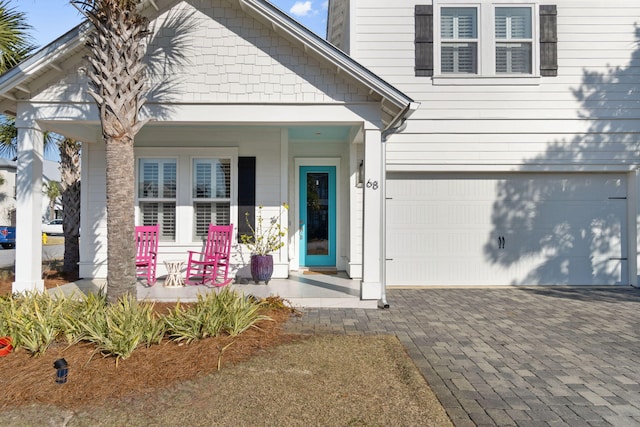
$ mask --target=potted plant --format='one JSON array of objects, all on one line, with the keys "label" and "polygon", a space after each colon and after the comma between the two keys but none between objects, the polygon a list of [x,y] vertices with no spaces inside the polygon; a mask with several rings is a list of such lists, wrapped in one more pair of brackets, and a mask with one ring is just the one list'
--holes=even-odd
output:
[{"label": "potted plant", "polygon": [[[257,285],[261,280],[268,284],[273,272],[273,258],[271,253],[276,251],[283,247],[285,243],[282,239],[286,234],[287,228],[281,226],[282,209],[277,216],[272,217],[268,220],[264,218],[262,212],[263,206],[259,205],[257,213],[255,226],[251,224],[249,217],[249,213],[245,213],[245,219],[252,234],[241,234],[241,242],[246,245],[251,252],[251,272],[252,278]],[[288,205],[283,202],[282,208],[288,209]]]}]

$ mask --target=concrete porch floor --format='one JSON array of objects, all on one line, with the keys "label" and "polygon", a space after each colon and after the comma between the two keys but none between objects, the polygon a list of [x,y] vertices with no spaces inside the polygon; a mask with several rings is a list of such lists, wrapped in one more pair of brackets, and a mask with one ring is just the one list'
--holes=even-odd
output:
[{"label": "concrete porch floor", "polygon": [[[292,306],[298,308],[377,308],[377,301],[373,300],[364,301],[360,299],[360,280],[351,279],[343,272],[338,272],[334,274],[291,272],[288,279],[272,279],[267,286],[262,282],[256,286],[251,280],[246,278],[237,283],[233,283],[228,286],[246,295],[252,295],[259,298],[271,296],[279,296],[289,301]],[[188,302],[196,301],[199,293],[211,292],[221,288],[202,286],[164,287],[164,277],[159,277],[154,287],[147,287],[144,281],[138,281],[137,288],[138,299],[143,300],[163,302],[171,302],[175,301]],[[61,292],[67,295],[77,292],[86,293],[97,292],[106,286],[106,280],[94,279],[96,280],[81,280],[58,287],[51,292]]]}]

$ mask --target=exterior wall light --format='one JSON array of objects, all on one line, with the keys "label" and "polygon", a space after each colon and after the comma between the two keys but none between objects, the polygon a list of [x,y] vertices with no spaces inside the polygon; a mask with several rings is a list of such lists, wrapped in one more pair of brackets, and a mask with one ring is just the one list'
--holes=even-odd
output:
[{"label": "exterior wall light", "polygon": [[357,171],[356,183],[356,187],[358,188],[362,188],[363,187],[364,177],[364,160],[360,160]]}]

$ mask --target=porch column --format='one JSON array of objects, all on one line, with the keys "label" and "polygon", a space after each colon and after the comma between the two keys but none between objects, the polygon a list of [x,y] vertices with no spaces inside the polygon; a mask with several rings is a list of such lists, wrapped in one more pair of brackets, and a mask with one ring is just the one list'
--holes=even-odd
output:
[{"label": "porch column", "polygon": [[628,241],[627,248],[629,284],[635,287],[639,287],[638,278],[640,275],[640,271],[637,270],[640,263],[639,255],[640,251],[640,222],[638,218],[640,211],[640,172],[637,168],[629,173],[627,182],[628,186],[627,207],[627,235]]},{"label": "porch column", "polygon": [[20,119],[20,113],[16,121],[17,131],[17,146],[18,150],[16,184],[16,247],[15,280],[12,287],[13,292],[23,293],[29,291],[44,291],[44,285],[42,277],[42,251],[41,228],[42,203],[43,145],[43,134],[37,123],[32,119]]},{"label": "porch column", "polygon": [[365,300],[378,299],[382,297],[381,287],[382,283],[383,244],[382,234],[384,230],[384,224],[382,224],[382,213],[384,198],[383,184],[382,139],[380,129],[367,129],[364,135],[364,176],[363,183],[364,197],[363,220],[363,274],[361,284],[361,299]]}]

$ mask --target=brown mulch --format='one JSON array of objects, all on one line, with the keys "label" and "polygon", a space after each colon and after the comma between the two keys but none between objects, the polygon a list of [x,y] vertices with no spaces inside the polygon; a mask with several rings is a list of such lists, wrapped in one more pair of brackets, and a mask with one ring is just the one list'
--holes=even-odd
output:
[{"label": "brown mulch", "polygon": [[[227,336],[204,339],[188,344],[178,344],[164,340],[160,345],[136,350],[131,357],[116,364],[115,358],[95,354],[95,347],[89,344],[77,344],[69,347],[62,343],[53,344],[42,356],[32,357],[25,351],[17,351],[0,358],[0,375],[3,380],[0,402],[0,409],[14,408],[31,404],[50,404],[73,410],[112,397],[121,397],[168,388],[171,384],[193,379],[215,372],[221,367],[236,364],[277,345],[302,339],[298,336],[283,333],[281,327],[292,313],[291,309],[282,309],[265,312],[274,320],[260,322],[257,326],[236,337]],[[53,362],[63,357],[69,365],[68,381],[64,385],[56,384]],[[46,289],[69,282],[68,278],[50,271],[45,277]],[[12,276],[0,278],[0,296],[11,293]],[[154,308],[159,312],[163,312],[176,305],[173,303],[157,303]]]}]

